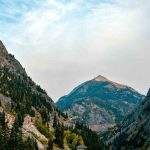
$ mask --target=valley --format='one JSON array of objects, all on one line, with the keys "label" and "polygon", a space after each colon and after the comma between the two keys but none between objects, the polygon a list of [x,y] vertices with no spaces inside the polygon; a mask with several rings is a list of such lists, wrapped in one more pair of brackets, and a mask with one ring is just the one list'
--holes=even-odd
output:
[{"label": "valley", "polygon": [[125,149],[132,150],[148,150],[150,147],[150,129],[149,131],[150,122],[149,118],[150,112],[149,106],[150,106],[150,93],[149,91],[146,97],[130,87],[110,80],[100,75],[97,77],[78,86],[67,95],[60,98],[56,104],[54,102],[47,94],[47,92],[34,82],[27,74],[25,70],[15,57],[7,52],[7,50],[0,40],[0,144],[0,150],[69,150],[76,150],[77,147],[87,147],[87,150],[121,150]]}]

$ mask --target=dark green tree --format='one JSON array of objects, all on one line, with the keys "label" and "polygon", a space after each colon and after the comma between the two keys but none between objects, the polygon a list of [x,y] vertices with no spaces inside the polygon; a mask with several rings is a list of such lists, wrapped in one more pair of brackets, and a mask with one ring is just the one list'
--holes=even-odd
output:
[{"label": "dark green tree", "polygon": [[6,149],[7,150],[8,149],[8,145],[9,133],[9,129],[6,122],[5,121],[5,113],[3,112],[4,113],[0,113],[0,150]]},{"label": "dark green tree", "polygon": [[51,139],[49,139],[48,144],[47,150],[53,150],[53,140]]},{"label": "dark green tree", "polygon": [[55,143],[58,144],[59,147],[64,148],[64,126],[59,124],[60,123],[58,123],[55,129]]},{"label": "dark green tree", "polygon": [[36,140],[34,140],[34,139],[29,137],[26,142],[26,150],[38,150],[38,146]]},{"label": "dark green tree", "polygon": [[53,127],[56,128],[58,123],[56,114],[55,112],[53,123]]},{"label": "dark green tree", "polygon": [[88,150],[104,150],[106,149],[103,142],[101,141],[98,135],[86,126],[82,124],[79,122],[77,122],[75,126],[74,132],[78,134],[81,134],[82,137],[85,145],[88,147]]},{"label": "dark green tree", "polygon": [[9,142],[9,149],[14,150],[21,150],[23,146],[22,135],[21,129],[19,129],[19,127],[18,118],[16,117],[14,124],[11,131]]},{"label": "dark green tree", "polygon": [[17,115],[18,121],[18,125],[20,128],[23,124],[24,118],[24,114],[22,117],[21,113],[18,113]]}]

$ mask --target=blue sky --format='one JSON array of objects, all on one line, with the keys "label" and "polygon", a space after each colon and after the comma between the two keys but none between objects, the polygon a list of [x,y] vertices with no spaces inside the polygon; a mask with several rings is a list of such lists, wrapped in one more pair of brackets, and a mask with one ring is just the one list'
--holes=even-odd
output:
[{"label": "blue sky", "polygon": [[150,84],[150,70],[147,68],[150,63],[150,41],[150,0],[67,0],[0,0],[0,38],[6,46],[9,52],[14,54],[20,61],[26,69],[29,75],[46,90],[55,101],[61,96],[67,94],[72,88],[85,81],[91,79],[100,74],[105,76],[111,79],[131,86],[142,93],[146,94]]}]

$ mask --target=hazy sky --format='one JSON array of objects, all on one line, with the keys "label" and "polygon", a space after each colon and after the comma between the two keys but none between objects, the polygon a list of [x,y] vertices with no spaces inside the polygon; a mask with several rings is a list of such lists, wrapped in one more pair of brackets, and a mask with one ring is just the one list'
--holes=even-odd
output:
[{"label": "hazy sky", "polygon": [[68,93],[76,86],[83,82],[93,78],[98,75],[102,75],[112,80],[131,86],[145,95],[150,85],[150,14],[150,0],[0,0],[0,37],[10,53],[13,53],[26,69],[27,73],[31,76],[33,80],[42,86],[48,93],[51,98],[55,101],[60,97]]}]

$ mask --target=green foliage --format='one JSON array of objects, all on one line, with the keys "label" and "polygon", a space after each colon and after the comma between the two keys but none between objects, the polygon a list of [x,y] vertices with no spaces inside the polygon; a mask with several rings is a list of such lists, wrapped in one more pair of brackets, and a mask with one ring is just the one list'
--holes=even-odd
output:
[{"label": "green foliage", "polygon": [[[24,74],[18,74],[11,72],[6,68],[0,69],[0,93],[6,96],[11,98],[12,102],[12,106],[11,111],[16,117],[13,127],[10,132],[5,121],[5,115],[4,113],[0,115],[0,150],[36,150],[38,149],[36,141],[33,139],[29,138],[23,142],[21,129],[23,122],[25,114],[30,114],[33,118],[35,115],[35,111],[34,113],[33,107],[41,114],[42,120],[36,120],[35,124],[38,130],[49,139],[48,146],[48,150],[53,149],[53,143],[57,144],[60,148],[64,148],[64,140],[69,145],[72,150],[74,150],[76,146],[85,143],[89,150],[96,150],[103,149],[103,145],[99,139],[96,133],[93,132],[88,128],[82,125],[78,124],[74,130],[70,129],[69,133],[65,135],[64,126],[59,123],[57,117],[65,115],[60,112],[60,111],[56,109],[58,116],[55,114],[53,126],[55,130],[55,138],[53,142],[53,137],[52,132],[50,132],[47,122],[49,121],[49,115],[52,110],[51,104],[51,100],[46,96],[44,91],[31,80],[31,78]],[[66,116],[65,118],[67,118],[67,114]]]},{"label": "green foliage", "polygon": [[9,127],[8,129],[7,125],[4,120],[5,120],[5,116],[4,113],[0,114],[1,121],[0,124],[0,150],[38,150],[38,147],[36,141],[32,139],[29,139],[25,141],[23,141],[21,129],[19,127],[18,117],[16,117],[15,121],[11,130],[10,132]]},{"label": "green foliage", "polygon": [[[50,134],[49,129],[46,125],[49,120],[49,115],[52,110],[51,103],[51,99],[47,96],[45,91],[43,90],[32,81],[31,78],[24,74],[18,73],[18,74],[11,71],[10,72],[8,68],[4,67],[5,68],[0,68],[0,93],[1,93],[6,96],[11,98],[12,105],[11,106],[11,113],[12,113],[16,116],[16,120],[12,129],[11,132],[5,132],[8,133],[7,140],[3,137],[7,137],[1,132],[4,132],[4,117],[0,117],[0,123],[1,121],[0,130],[0,142],[5,144],[0,144],[0,150],[2,149],[6,149],[7,150],[7,145],[12,145],[11,149],[20,149],[18,150],[25,149],[29,149],[28,147],[31,147],[30,149],[37,149],[36,142],[32,139],[28,139],[28,141],[22,141],[22,134],[20,129],[22,126],[24,119],[25,114],[30,114],[33,118],[35,115],[35,111],[34,113],[33,107],[41,114],[43,123],[39,124],[37,122],[37,127],[39,131],[47,137],[50,138],[52,137],[51,132]],[[32,145],[36,145],[32,148],[31,145]]]},{"label": "green foliage", "polygon": [[[148,125],[146,124],[150,121],[148,120],[144,122],[138,127],[133,131],[129,134],[128,132],[123,131],[118,133],[116,137],[114,137],[114,141],[113,142],[114,148],[115,146],[117,150],[123,149],[121,148],[124,147],[126,149],[142,149],[146,150],[150,146],[149,142],[147,142],[145,141],[149,138],[149,134],[150,135],[148,130],[149,126],[149,123]],[[125,129],[127,130],[130,128]]]},{"label": "green foliage", "polygon": [[18,121],[18,126],[21,127],[22,127],[24,119],[24,114],[22,117],[21,113],[18,113],[16,117],[17,117]]},{"label": "green foliage", "polygon": [[40,120],[36,119],[35,124],[38,130],[44,135],[48,138],[51,139],[52,138],[52,134],[49,130],[48,126],[43,124]]},{"label": "green foliage", "polygon": [[36,141],[34,139],[30,138],[29,137],[25,143],[25,147],[27,147],[24,149],[29,150],[38,150],[38,146]]},{"label": "green foliage", "polygon": [[68,116],[66,112],[66,114],[61,111],[57,108],[56,109],[56,110],[58,113],[59,118],[61,116],[65,118],[63,119],[68,119]]},{"label": "green foliage", "polygon": [[85,125],[78,123],[80,122],[77,122],[75,128],[73,132],[81,135],[83,139],[84,143],[88,148],[88,150],[104,150],[107,148],[103,145],[105,144],[99,139],[98,135],[86,126],[83,126]]},{"label": "green foliage", "polygon": [[109,129],[105,132],[100,135],[101,138],[104,142],[110,139],[116,134],[121,131],[122,128],[124,124],[124,121],[119,122],[115,127],[114,125],[114,127]]},{"label": "green foliage", "polygon": [[57,117],[55,112],[53,123],[53,126],[55,129],[58,123]]},{"label": "green foliage", "polygon": [[64,143],[65,143],[72,149],[70,150],[75,150],[78,145],[83,145],[84,143],[81,135],[74,133],[73,132],[69,130],[65,130],[64,133]]},{"label": "green foliage", "polygon": [[35,117],[35,111],[32,109],[30,113],[31,118],[32,117]]},{"label": "green foliage", "polygon": [[55,138],[54,142],[61,148],[64,148],[64,126],[59,124],[60,123],[58,123],[55,129]]},{"label": "green foliage", "polygon": [[51,139],[49,139],[48,144],[47,150],[53,150],[53,140]]},{"label": "green foliage", "polygon": [[5,113],[3,112],[4,113],[0,113],[0,150],[4,150],[5,148],[8,149],[8,143],[10,131],[8,128],[6,123],[5,122]]},{"label": "green foliage", "polygon": [[42,89],[38,84],[36,87],[37,91],[42,93],[46,94],[46,91]]},{"label": "green foliage", "polygon": [[17,113],[20,114],[19,119],[19,126],[21,126],[22,125],[21,120],[22,122],[25,115],[25,114],[29,114],[33,116],[35,115],[32,109],[32,107],[36,108],[37,111],[42,115],[43,121],[45,124],[49,119],[49,114],[52,110],[51,103],[51,99],[46,96],[46,92],[45,92],[31,80],[31,78],[24,74],[17,74],[10,71],[6,68],[2,68],[4,69],[0,69],[1,76],[0,81],[0,92],[4,95],[10,97],[12,100],[12,106],[11,110],[13,110]]}]

